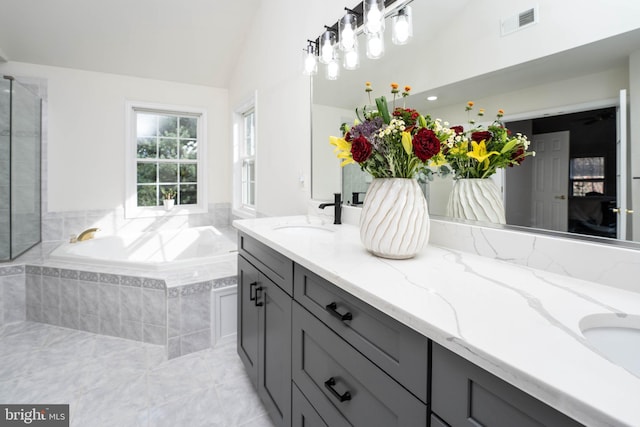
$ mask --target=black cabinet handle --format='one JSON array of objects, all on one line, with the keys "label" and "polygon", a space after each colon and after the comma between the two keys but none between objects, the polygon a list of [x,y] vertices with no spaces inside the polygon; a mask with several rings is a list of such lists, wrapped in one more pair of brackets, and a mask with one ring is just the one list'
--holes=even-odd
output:
[{"label": "black cabinet handle", "polygon": [[351,313],[349,312],[342,314],[337,311],[337,303],[333,302],[331,303],[325,307],[328,312],[335,317],[341,320],[341,321],[352,320],[353,317]]},{"label": "black cabinet handle", "polygon": [[256,300],[256,296],[254,294],[255,287],[257,286],[257,282],[251,282],[249,286],[249,297],[250,301],[254,301]]},{"label": "black cabinet handle", "polygon": [[341,402],[351,400],[351,395],[349,391],[345,391],[345,393],[341,394],[336,391],[333,387],[336,383],[335,379],[332,377],[325,381],[324,383],[325,387]]},{"label": "black cabinet handle", "polygon": [[263,306],[264,304],[265,303],[261,302],[258,301],[260,297],[258,293],[262,291],[263,289],[263,287],[261,286],[257,286],[255,289],[255,296],[254,305],[257,307]]}]

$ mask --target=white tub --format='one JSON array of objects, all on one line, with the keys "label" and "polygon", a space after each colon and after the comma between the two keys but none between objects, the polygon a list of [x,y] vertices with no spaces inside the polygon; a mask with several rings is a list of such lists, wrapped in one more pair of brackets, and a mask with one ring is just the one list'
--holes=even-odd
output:
[{"label": "white tub", "polygon": [[72,243],[65,243],[56,248],[49,256],[49,260],[78,264],[99,265],[159,271],[203,266],[220,261],[221,258],[235,257],[237,246],[236,242],[230,240],[214,227],[209,226],[176,230],[172,230],[121,235],[99,236],[87,241]]}]

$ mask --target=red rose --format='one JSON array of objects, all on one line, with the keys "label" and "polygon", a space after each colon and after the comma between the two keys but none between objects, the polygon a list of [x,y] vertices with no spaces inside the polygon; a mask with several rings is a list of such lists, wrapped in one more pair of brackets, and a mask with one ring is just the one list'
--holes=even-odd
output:
[{"label": "red rose", "polygon": [[450,128],[456,133],[454,134],[461,134],[465,131],[464,130],[463,126],[454,126]]},{"label": "red rose", "polygon": [[424,162],[440,152],[440,142],[435,132],[429,129],[421,128],[412,139],[415,155],[422,161]]},{"label": "red rose", "polygon": [[372,151],[372,147],[369,141],[363,136],[360,136],[352,141],[351,151],[352,157],[356,162],[361,163],[367,160],[370,156]]},{"label": "red rose", "polygon": [[[525,155],[525,151],[524,147],[520,146],[512,153],[511,160],[516,162],[519,165],[523,162],[526,156]],[[510,162],[509,167],[513,167],[514,164]]]},{"label": "red rose", "polygon": [[347,132],[344,137],[344,138],[347,142],[351,142],[352,138],[351,133],[349,132]]},{"label": "red rose", "polygon": [[492,137],[492,136],[491,132],[487,131],[479,131],[477,132],[473,132],[471,135],[471,139],[476,142],[487,141],[489,141]]}]

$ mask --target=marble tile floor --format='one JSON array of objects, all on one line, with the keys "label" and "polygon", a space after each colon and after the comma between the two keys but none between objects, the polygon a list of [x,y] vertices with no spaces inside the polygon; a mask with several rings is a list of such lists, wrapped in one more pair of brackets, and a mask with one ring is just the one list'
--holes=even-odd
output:
[{"label": "marble tile floor", "polygon": [[78,427],[272,427],[264,408],[252,388],[237,354],[235,343],[226,344],[170,360],[166,359],[164,347],[33,322],[19,322],[0,326],[0,403],[49,404],[70,404],[70,426]]}]

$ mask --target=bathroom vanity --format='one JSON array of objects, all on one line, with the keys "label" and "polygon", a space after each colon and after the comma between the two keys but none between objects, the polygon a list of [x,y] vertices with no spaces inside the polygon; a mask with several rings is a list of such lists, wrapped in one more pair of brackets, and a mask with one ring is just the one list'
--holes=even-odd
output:
[{"label": "bathroom vanity", "polygon": [[303,216],[235,221],[239,234],[238,291],[238,352],[276,426],[519,426],[640,425],[640,416],[635,409],[640,390],[640,379],[596,353],[580,333],[579,319],[595,313],[629,312],[640,307],[640,295],[554,274],[430,245],[413,260],[394,261],[373,257],[360,244],[357,226],[327,224],[318,219]]}]

